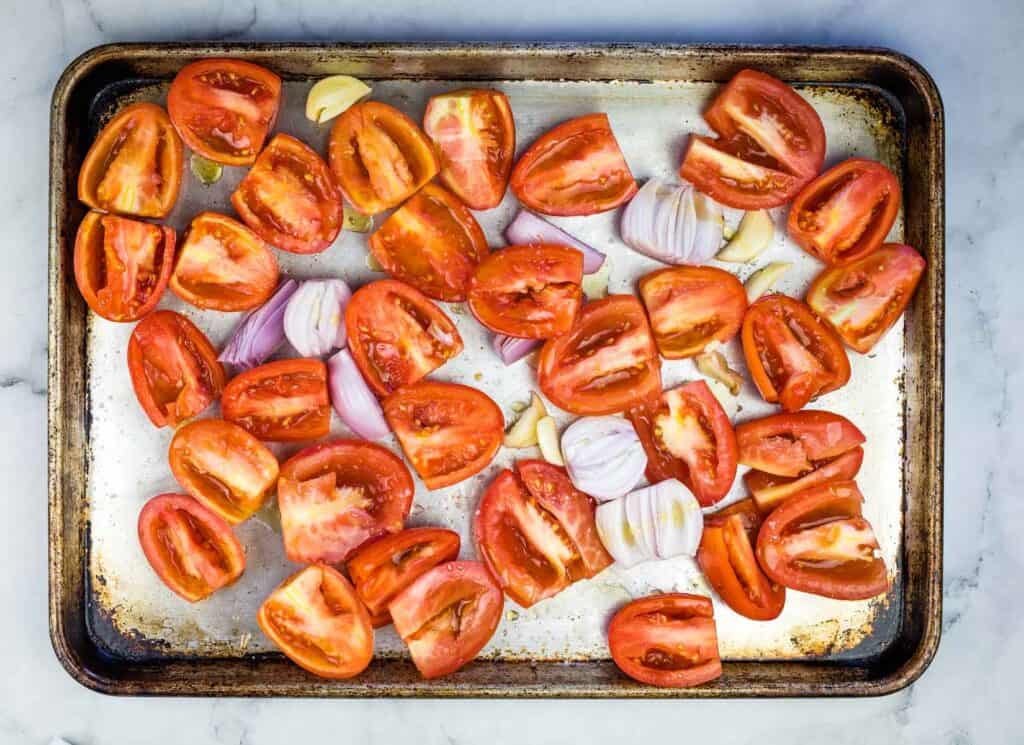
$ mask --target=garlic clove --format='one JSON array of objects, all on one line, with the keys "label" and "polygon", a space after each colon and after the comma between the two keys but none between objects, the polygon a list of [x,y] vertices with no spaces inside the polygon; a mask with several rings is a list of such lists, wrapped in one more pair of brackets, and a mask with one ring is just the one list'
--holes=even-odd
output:
[{"label": "garlic clove", "polygon": [[537,428],[538,422],[548,415],[543,403],[536,393],[532,393],[530,405],[525,409],[506,435],[504,439],[504,445],[511,448],[520,449],[538,445]]},{"label": "garlic clove", "polygon": [[774,223],[766,210],[757,210],[744,213],[737,230],[727,245],[714,257],[721,261],[739,263],[748,262],[760,255],[771,243],[774,237]]},{"label": "garlic clove", "polygon": [[716,350],[705,352],[695,357],[695,365],[701,373],[719,382],[728,388],[731,394],[736,397],[739,393],[743,382],[742,376],[730,368],[727,361],[721,352]]},{"label": "garlic clove", "polygon": [[772,288],[775,284],[793,265],[789,262],[772,262],[752,274],[745,283],[746,290],[749,303],[752,303]]},{"label": "garlic clove", "polygon": [[318,123],[324,123],[336,117],[353,105],[370,94],[372,89],[359,79],[345,75],[334,75],[318,81],[311,89],[307,97],[305,113],[308,120]]},{"label": "garlic clove", "polygon": [[549,463],[560,466],[564,466],[564,461],[559,444],[556,421],[551,416],[544,416],[536,424],[536,434],[542,457]]}]

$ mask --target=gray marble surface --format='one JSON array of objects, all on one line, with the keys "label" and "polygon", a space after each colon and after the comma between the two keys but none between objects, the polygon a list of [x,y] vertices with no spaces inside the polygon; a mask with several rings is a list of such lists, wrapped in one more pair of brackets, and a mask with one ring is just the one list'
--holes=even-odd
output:
[{"label": "gray marble surface", "polygon": [[[687,740],[738,743],[999,743],[1024,741],[1020,709],[1020,670],[1024,665],[1022,499],[1019,489],[1024,451],[1021,323],[1024,319],[1021,194],[1024,190],[1023,4],[1018,0],[998,2],[855,0],[791,3],[654,0],[628,8],[620,2],[527,0],[485,5],[476,0],[400,0],[378,3],[260,1],[147,3],[122,0],[4,1],[0,40],[0,148],[5,175],[0,186],[4,271],[0,273],[0,472],[5,476],[7,510],[0,527],[9,569],[0,573],[0,637],[5,673],[0,679],[0,743],[44,743],[57,734],[78,745],[181,742],[238,743],[320,742],[326,736],[346,743],[543,743]],[[235,39],[445,39],[817,43],[885,45],[914,56],[933,74],[945,99],[948,139],[946,568],[943,640],[932,668],[910,689],[882,699],[732,702],[280,701],[112,699],[89,692],[68,678],[52,654],[46,630],[46,436],[45,432],[47,132],[51,88],[65,65],[83,50],[112,40]]]}]

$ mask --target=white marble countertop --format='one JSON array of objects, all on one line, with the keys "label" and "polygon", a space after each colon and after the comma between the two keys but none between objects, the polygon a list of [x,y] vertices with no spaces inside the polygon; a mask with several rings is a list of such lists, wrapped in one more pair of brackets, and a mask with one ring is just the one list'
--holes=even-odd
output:
[{"label": "white marble countertop", "polygon": [[[0,188],[4,269],[0,276],[0,473],[5,474],[7,515],[0,528],[9,568],[0,574],[0,625],[5,673],[0,680],[0,743],[44,743],[57,734],[78,745],[134,743],[268,743],[318,741],[326,734],[350,742],[497,743],[638,742],[685,738],[696,742],[963,743],[1020,742],[1024,735],[1018,704],[1024,652],[1024,582],[1022,483],[1024,355],[1019,330],[1024,317],[1024,214],[1019,205],[1024,186],[1023,5],[1017,0],[826,0],[816,3],[765,3],[760,0],[714,3],[691,0],[648,0],[640,11],[609,0],[535,0],[483,5],[477,0],[403,0],[373,4],[318,0],[298,9],[282,0],[144,3],[121,0],[7,0],[0,35],[0,150],[6,176]],[[930,670],[910,689],[882,699],[702,702],[494,701],[285,701],[112,699],[85,690],[63,672],[49,646],[46,615],[46,235],[48,112],[52,87],[67,62],[94,45],[113,41],[204,39],[535,40],[812,43],[884,45],[913,56],[934,75],[944,98],[947,120],[947,412],[945,606],[942,644]]]}]

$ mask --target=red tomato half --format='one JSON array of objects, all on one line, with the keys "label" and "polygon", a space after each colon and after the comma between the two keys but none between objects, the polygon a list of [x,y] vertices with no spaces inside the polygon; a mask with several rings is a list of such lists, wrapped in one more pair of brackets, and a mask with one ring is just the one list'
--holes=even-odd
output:
[{"label": "red tomato half", "polygon": [[864,453],[862,447],[857,447],[830,460],[824,461],[806,474],[795,477],[786,477],[755,470],[748,471],[744,476],[744,482],[759,510],[764,514],[768,514],[789,497],[814,486],[831,482],[853,480],[859,471],[863,460]]},{"label": "red tomato half", "polygon": [[261,440],[278,441],[299,441],[319,438],[328,434],[330,427],[330,405],[327,387],[327,370],[323,362],[317,359],[289,359],[267,363],[242,373],[231,380],[224,389],[222,412],[224,418],[240,426]]}]

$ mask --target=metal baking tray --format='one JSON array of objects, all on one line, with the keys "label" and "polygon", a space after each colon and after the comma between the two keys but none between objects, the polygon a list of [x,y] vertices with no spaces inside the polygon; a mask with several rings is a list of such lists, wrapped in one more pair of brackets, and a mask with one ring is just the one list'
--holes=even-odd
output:
[{"label": "metal baking tray", "polygon": [[[69,66],[55,88],[51,116],[49,390],[50,627],[55,652],[70,674],[85,685],[107,693],[160,695],[638,697],[841,696],[885,694],[906,686],[924,671],[937,648],[941,623],[944,199],[942,106],[935,84],[917,63],[889,50],[843,48],[625,45],[122,44],[94,48]],[[77,172],[88,146],[110,114],[132,100],[163,101],[171,78],[187,62],[207,56],[235,56],[268,66],[285,77],[285,102],[277,126],[323,151],[329,127],[305,121],[301,111],[311,80],[342,72],[371,81],[375,98],[394,104],[418,120],[430,94],[476,82],[504,89],[513,104],[520,149],[557,121],[595,110],[606,111],[637,179],[674,174],[687,132],[705,130],[700,114],[718,84],[746,66],[760,69],[793,83],[820,111],[829,137],[828,165],[853,154],[882,159],[902,178],[905,208],[891,234],[924,252],[929,268],[903,322],[867,357],[852,355],[852,383],[816,404],[850,416],[868,435],[865,466],[858,478],[893,577],[893,589],[884,598],[850,604],[791,592],[783,615],[771,623],[750,622],[715,602],[725,674],[712,684],[682,691],[641,686],[622,676],[608,657],[604,631],[609,615],[627,599],[659,591],[709,591],[692,561],[684,559],[608,571],[528,610],[508,601],[500,628],[479,659],[445,680],[421,681],[391,628],[378,633],[374,663],[352,681],[324,681],[308,675],[276,653],[255,624],[255,609],[274,585],[296,568],[283,558],[273,504],[237,530],[249,554],[247,572],[237,584],[202,603],[189,607],[165,590],[147,566],[135,539],[135,518],[148,496],[177,488],[165,463],[170,432],[154,429],[133,401],[123,358],[131,324],[111,324],[90,314],[75,287],[71,265],[74,234],[86,209],[74,198]],[[504,368],[493,354],[483,330],[455,304],[447,306],[466,343],[466,351],[435,376],[475,384],[496,399],[509,420],[536,385],[526,363]],[[468,519],[487,481],[519,453],[504,450],[484,474],[450,488],[429,493],[419,484],[411,524],[445,524],[463,533],[463,556],[473,556]],[[637,278],[658,265],[620,244],[613,214],[559,222],[609,254],[609,290],[631,292]],[[317,258],[278,253],[284,271],[294,276],[340,275],[356,286],[377,276],[366,260],[365,236],[349,233]],[[228,196],[245,171],[227,168],[220,184],[205,188],[187,174],[181,197],[168,222],[180,230],[201,207],[231,212]],[[817,267],[779,232],[767,258],[796,264],[779,289],[799,294]],[[218,345],[226,339],[236,316],[191,310],[172,297],[162,304],[190,314]],[[493,246],[516,207],[510,196],[497,209],[477,214]],[[770,411],[748,383],[738,399],[740,420]],[[665,362],[666,386],[693,376],[691,362]],[[725,352],[735,361],[742,355],[735,341]],[[730,499],[743,496],[739,478]],[[783,225],[784,209],[772,214]]]}]

